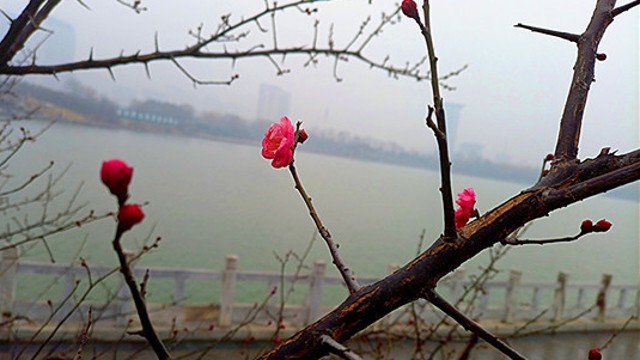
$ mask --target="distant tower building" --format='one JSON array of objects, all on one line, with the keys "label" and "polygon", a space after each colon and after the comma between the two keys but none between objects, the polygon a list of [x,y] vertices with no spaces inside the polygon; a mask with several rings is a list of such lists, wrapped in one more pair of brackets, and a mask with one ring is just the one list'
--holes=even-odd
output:
[{"label": "distant tower building", "polygon": [[259,93],[256,119],[260,120],[260,119],[272,121],[275,121],[283,116],[287,116],[289,111],[291,94],[276,86],[262,83],[260,86]]},{"label": "distant tower building", "polygon": [[445,102],[444,105],[446,116],[447,131],[448,137],[449,151],[454,154],[457,144],[457,132],[460,120],[460,115],[464,105],[457,103],[451,103]]}]

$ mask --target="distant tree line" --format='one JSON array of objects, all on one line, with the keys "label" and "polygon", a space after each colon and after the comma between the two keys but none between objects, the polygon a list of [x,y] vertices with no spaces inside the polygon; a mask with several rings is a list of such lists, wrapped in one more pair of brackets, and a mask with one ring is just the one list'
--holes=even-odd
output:
[{"label": "distant tree line", "polygon": [[[261,140],[270,123],[268,120],[248,121],[236,115],[207,112],[200,114],[190,105],[173,103],[150,99],[144,100],[132,100],[126,109],[133,110],[179,119],[178,130],[185,135],[205,137],[223,141],[239,141],[256,144]],[[438,162],[436,155],[426,154],[408,150],[394,143],[382,142],[345,133],[314,132],[313,139],[300,150],[347,158],[437,170]],[[114,102],[100,95],[94,90],[77,82],[71,82],[67,87],[67,91],[58,91],[22,81],[14,89],[16,94],[23,96],[28,95],[33,98],[86,115],[94,125],[121,125],[117,112],[121,107]],[[457,157],[453,164],[453,170],[461,174],[533,185],[539,176],[539,170],[531,167],[497,163],[483,158],[469,158]],[[612,195],[638,201],[640,192],[636,183],[613,191]],[[7,110],[11,107],[16,107],[19,96],[14,102],[6,101],[0,103],[0,110]],[[151,130],[163,132],[163,125],[155,125]]]}]

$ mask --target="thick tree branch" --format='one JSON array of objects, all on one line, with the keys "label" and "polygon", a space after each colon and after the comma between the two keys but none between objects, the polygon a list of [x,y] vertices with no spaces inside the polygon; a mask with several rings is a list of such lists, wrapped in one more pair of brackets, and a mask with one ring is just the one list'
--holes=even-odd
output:
[{"label": "thick tree branch", "polygon": [[16,40],[27,27],[31,20],[35,18],[35,14],[45,0],[31,0],[16,19],[12,21],[9,29],[5,36],[0,43],[0,64],[4,65],[22,48],[24,44],[16,44]]},{"label": "thick tree branch", "polygon": [[615,157],[617,161],[609,160],[609,168],[604,172],[598,168],[605,162],[587,161],[581,165],[581,177],[568,182],[563,189],[539,188],[531,189],[518,194],[459,230],[460,241],[448,242],[442,237],[434,242],[432,246],[412,261],[392,274],[376,283],[365,287],[350,296],[334,310],[318,321],[312,324],[261,357],[261,359],[278,359],[282,358],[315,359],[327,354],[314,334],[327,334],[337,341],[342,342],[346,340],[392,311],[423,296],[425,292],[434,289],[441,278],[480,252],[494,245],[531,220],[546,216],[552,211],[569,205],[583,199],[640,179],[640,161],[637,150],[629,154]]},{"label": "thick tree branch", "polygon": [[29,38],[39,27],[42,21],[47,18],[50,13],[58,4],[61,0],[48,0],[40,10],[36,11],[42,3],[42,0],[32,0],[17,19],[13,21],[9,31],[0,43],[0,66],[4,66],[22,49]]},{"label": "thick tree branch", "polygon": [[559,162],[576,160],[584,111],[591,84],[594,80],[594,69],[598,45],[608,25],[613,21],[612,10],[616,0],[598,0],[592,17],[584,33],[580,35],[578,42],[578,50],[573,77],[563,113],[561,119],[559,132],[555,152],[555,160]]},{"label": "thick tree branch", "polygon": [[229,59],[235,61],[246,58],[267,57],[278,55],[284,56],[304,54],[310,56],[325,55],[333,57],[351,57],[361,61],[371,68],[383,70],[394,76],[404,76],[420,80],[425,80],[431,77],[421,74],[418,69],[403,68],[376,61],[364,55],[361,51],[357,51],[327,48],[312,47],[310,48],[270,49],[254,48],[241,51],[231,52],[227,51],[211,52],[190,49],[171,51],[156,51],[152,53],[142,54],[138,53],[131,55],[98,60],[90,58],[86,60],[56,65],[46,65],[0,66],[0,74],[7,75],[46,74],[51,75],[82,70],[99,69],[109,69],[125,65],[142,64],[146,66],[151,62],[160,61],[169,61],[182,58],[211,59]]}]

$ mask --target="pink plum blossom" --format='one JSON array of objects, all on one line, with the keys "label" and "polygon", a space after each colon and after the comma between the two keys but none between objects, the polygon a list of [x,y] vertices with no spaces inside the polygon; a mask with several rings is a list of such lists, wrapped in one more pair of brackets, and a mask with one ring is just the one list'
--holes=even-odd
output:
[{"label": "pink plum blossom", "polygon": [[291,162],[293,157],[293,151],[292,147],[295,139],[295,130],[290,121],[287,117],[282,117],[279,123],[272,123],[265,135],[265,137],[262,142],[262,156],[267,159],[272,159],[271,165],[275,168],[280,168],[288,166]]},{"label": "pink plum blossom", "polygon": [[455,202],[461,207],[455,211],[455,220],[456,230],[466,225],[471,217],[472,216],[477,215],[477,211],[475,208],[476,196],[473,188],[465,188],[462,192],[458,193],[458,198]]}]

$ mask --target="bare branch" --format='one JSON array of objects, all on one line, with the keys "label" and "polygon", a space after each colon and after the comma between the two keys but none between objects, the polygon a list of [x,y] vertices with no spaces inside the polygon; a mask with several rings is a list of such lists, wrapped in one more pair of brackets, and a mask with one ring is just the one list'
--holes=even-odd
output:
[{"label": "bare branch", "polygon": [[574,43],[578,43],[580,35],[569,33],[552,30],[536,27],[519,23],[513,26],[516,27],[526,29],[535,32],[564,39]]},{"label": "bare branch", "polygon": [[[289,166],[289,169],[294,180],[296,189],[300,194],[307,207],[319,233],[326,243],[329,248],[334,264],[339,271],[350,293],[352,294],[359,290],[360,286],[352,272],[346,265],[339,254],[338,245],[333,240],[328,229],[323,224],[313,204],[311,199],[307,194],[297,173],[297,170],[294,165],[294,161],[293,160]],[[298,121],[296,134],[298,132],[301,122]],[[294,146],[294,155],[295,153],[295,144]]]},{"label": "bare branch", "polygon": [[443,100],[440,94],[440,83],[438,75],[437,61],[430,22],[430,7],[428,0],[423,4],[424,18],[424,25],[416,19],[426,44],[430,67],[431,86],[438,132],[436,134],[436,140],[438,148],[439,158],[441,183],[440,190],[442,198],[444,223],[444,238],[449,241],[453,241],[457,238],[454,214],[453,195],[451,183],[451,163],[449,155],[447,132],[445,113],[443,106]]},{"label": "bare branch", "polygon": [[47,0],[43,7],[37,11],[44,0],[32,0],[18,18],[13,22],[8,32],[0,43],[0,66],[6,65],[24,45],[31,35],[38,29],[41,22],[48,17],[50,13],[61,0]]},{"label": "bare branch", "polygon": [[505,343],[487,331],[458,310],[441,297],[433,290],[427,290],[425,293],[425,298],[460,324],[467,330],[471,331],[512,359],[523,360],[527,359],[517,352]]},{"label": "bare branch", "polygon": [[612,10],[612,16],[614,17],[619,15],[624,12],[629,10],[636,6],[640,5],[640,0],[636,0],[624,5],[616,8]]},{"label": "bare branch", "polygon": [[327,335],[320,335],[321,342],[324,346],[328,347],[330,352],[334,354],[343,359],[350,360],[362,360],[362,358],[349,349],[343,345],[339,343]]},{"label": "bare branch", "polygon": [[[570,161],[576,159],[577,155],[583,116],[590,86],[594,79],[594,70],[596,53],[599,43],[602,38],[607,27],[613,21],[612,10],[616,0],[598,0],[592,17],[587,28],[578,41],[578,53],[572,81],[560,123],[560,127],[554,156],[555,162]],[[554,168],[552,163],[552,173]]]},{"label": "bare branch", "polygon": [[117,254],[120,265],[120,270],[129,289],[137,311],[142,327],[141,335],[144,336],[151,346],[159,360],[168,360],[172,358],[156,332],[150,319],[145,300],[144,299],[134,277],[128,260],[120,243],[123,232],[119,225],[112,243],[114,250]]}]

